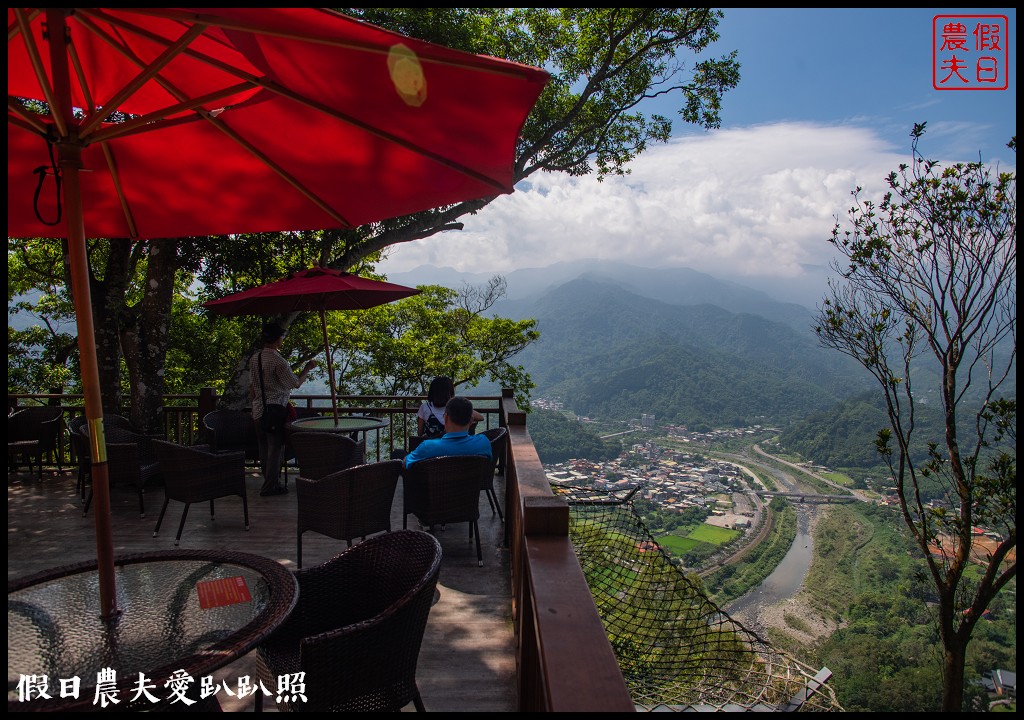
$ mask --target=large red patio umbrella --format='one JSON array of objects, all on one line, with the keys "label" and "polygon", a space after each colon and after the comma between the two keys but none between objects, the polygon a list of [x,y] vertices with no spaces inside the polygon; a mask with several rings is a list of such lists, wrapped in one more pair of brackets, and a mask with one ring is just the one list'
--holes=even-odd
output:
[{"label": "large red patio umbrella", "polygon": [[516,141],[520,130],[549,76],[542,70],[420,42],[325,9],[295,8],[8,8],[8,236],[68,238],[72,289],[76,311],[86,415],[91,429],[101,611],[106,618],[116,613],[107,471],[85,237],[151,238],[348,227],[465,200],[511,192]]},{"label": "large red patio umbrella", "polygon": [[314,267],[309,269],[293,273],[282,280],[235,293],[203,304],[212,311],[225,316],[282,314],[300,311],[317,311],[320,317],[330,385],[333,416],[338,419],[336,384],[333,371],[332,356],[327,334],[326,310],[357,310],[370,308],[421,293],[418,289],[363,277],[329,268]]}]

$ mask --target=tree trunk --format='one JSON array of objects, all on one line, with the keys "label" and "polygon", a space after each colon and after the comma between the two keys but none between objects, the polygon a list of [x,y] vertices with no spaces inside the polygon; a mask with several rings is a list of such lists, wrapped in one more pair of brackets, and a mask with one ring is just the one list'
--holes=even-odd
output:
[{"label": "tree trunk", "polygon": [[[100,387],[104,413],[121,413],[120,370],[121,351],[119,333],[119,323],[131,267],[131,241],[124,239],[110,240],[102,280],[90,271],[90,291]],[[67,247],[64,243],[65,268],[71,267],[67,257]],[[90,267],[95,267],[97,263],[90,261]],[[70,276],[66,280],[70,288]]]},{"label": "tree trunk", "polygon": [[964,686],[964,675],[966,655],[966,645],[957,639],[947,640],[944,650],[944,665],[943,672],[944,676],[942,702],[942,712],[962,712],[963,708]]},{"label": "tree trunk", "polygon": [[250,345],[248,351],[237,362],[231,379],[218,399],[217,404],[218,409],[242,410],[250,407],[250,398],[249,394],[250,384],[250,375],[248,367],[249,361],[252,355],[260,346],[259,338],[255,338]]},{"label": "tree trunk", "polygon": [[144,296],[135,307],[125,309],[120,340],[124,350],[131,388],[131,421],[149,433],[164,432],[164,373],[170,335],[169,328],[174,291],[175,276],[178,266],[177,242],[169,240],[150,243]]}]

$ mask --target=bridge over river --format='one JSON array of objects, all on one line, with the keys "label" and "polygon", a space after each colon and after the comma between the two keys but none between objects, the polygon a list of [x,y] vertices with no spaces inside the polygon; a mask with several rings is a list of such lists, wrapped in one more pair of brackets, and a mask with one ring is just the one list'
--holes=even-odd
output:
[{"label": "bridge over river", "polygon": [[816,503],[821,504],[854,502],[859,499],[853,495],[820,494],[800,492],[757,491],[757,494],[763,498],[770,499],[777,496],[789,498],[795,502],[802,503]]}]

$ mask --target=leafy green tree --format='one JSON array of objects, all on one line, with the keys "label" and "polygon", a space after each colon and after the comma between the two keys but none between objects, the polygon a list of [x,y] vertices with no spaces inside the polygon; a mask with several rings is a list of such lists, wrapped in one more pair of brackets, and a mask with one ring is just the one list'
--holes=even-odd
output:
[{"label": "leafy green tree", "polygon": [[[863,198],[857,187],[847,229],[837,220],[830,240],[846,264],[834,264],[843,281],[832,284],[817,318],[820,342],[857,360],[883,390],[889,427],[879,430],[876,445],[894,480],[903,518],[927,564],[938,602],[938,629],[944,653],[942,710],[964,710],[964,672],[968,645],[978,621],[998,592],[1015,576],[1016,514],[1015,399],[1001,395],[1016,370],[1016,173],[1001,172],[977,162],[941,165],[920,155],[917,147],[926,127],[920,123],[912,132],[913,160],[888,176],[888,191],[879,203]],[[923,436],[917,422],[919,406],[929,397],[939,404],[943,417],[942,437]],[[973,527],[982,524],[1001,538],[983,561],[984,574],[970,572],[970,564],[977,556]],[[925,481],[942,485],[941,504],[925,503],[919,490]],[[963,432],[961,416],[970,418],[973,432]],[[938,370],[933,376],[923,369],[926,358]],[[936,377],[936,387],[927,387],[928,377]]]},{"label": "leafy green tree", "polygon": [[539,338],[535,320],[516,321],[486,315],[487,311],[505,294],[505,279],[496,275],[482,287],[465,286],[459,290],[438,286],[420,286],[421,294],[392,303],[357,312],[333,313],[329,324],[329,336],[335,349],[339,394],[352,390],[364,394],[425,394],[433,377],[445,375],[452,378],[456,386],[474,386],[484,379],[518,389],[517,400],[528,407],[528,392],[534,385],[525,369],[509,361],[524,348]]}]

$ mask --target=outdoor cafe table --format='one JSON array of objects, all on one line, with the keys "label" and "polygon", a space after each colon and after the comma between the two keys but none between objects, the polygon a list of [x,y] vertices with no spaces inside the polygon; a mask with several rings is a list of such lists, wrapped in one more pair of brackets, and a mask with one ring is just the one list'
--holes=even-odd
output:
[{"label": "outdoor cafe table", "polygon": [[[118,614],[113,620],[100,619],[97,561],[69,565],[8,582],[8,710],[100,711],[103,707],[96,697],[100,671],[114,670],[117,704],[106,704],[106,710],[189,709],[167,681],[183,672],[193,679],[185,694],[191,699],[200,699],[203,678],[252,650],[290,615],[298,598],[298,584],[293,574],[278,562],[252,554],[214,550],[171,550],[114,557]],[[71,686],[74,678],[81,680],[77,697],[62,697],[62,686]],[[142,672],[151,697],[138,691]],[[238,680],[224,682],[234,694],[238,692]],[[47,699],[39,696],[40,681],[45,679]]]},{"label": "outdoor cafe table", "polygon": [[331,416],[316,416],[296,419],[286,426],[292,431],[307,431],[347,433],[355,435],[360,432],[366,432],[383,428],[387,425],[387,421],[379,418],[364,416],[340,416],[336,419]]}]

